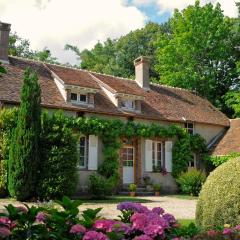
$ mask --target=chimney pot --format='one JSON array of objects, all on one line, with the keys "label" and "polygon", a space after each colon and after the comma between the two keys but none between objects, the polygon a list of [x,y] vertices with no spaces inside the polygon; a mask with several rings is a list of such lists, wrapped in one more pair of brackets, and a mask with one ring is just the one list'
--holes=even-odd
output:
[{"label": "chimney pot", "polygon": [[0,61],[4,62],[5,63],[9,63],[8,58],[8,49],[9,39],[9,35],[11,27],[11,24],[0,22]]},{"label": "chimney pot", "polygon": [[135,78],[138,85],[142,88],[148,90],[150,89],[149,84],[149,75],[150,59],[149,57],[141,56],[134,60],[135,72]]}]

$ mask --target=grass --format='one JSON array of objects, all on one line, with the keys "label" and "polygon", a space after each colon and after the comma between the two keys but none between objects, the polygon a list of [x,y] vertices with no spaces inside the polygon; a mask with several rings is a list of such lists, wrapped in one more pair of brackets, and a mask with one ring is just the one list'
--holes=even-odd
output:
[{"label": "grass", "polygon": [[111,204],[119,203],[127,201],[128,202],[134,202],[145,203],[152,202],[152,201],[147,199],[135,197],[123,196],[119,195],[121,196],[115,196],[109,197],[105,199],[98,199],[80,198],[84,203],[95,204],[95,203],[98,204],[98,203],[105,204]]},{"label": "grass", "polygon": [[193,219],[178,219],[177,221],[183,226],[187,226],[191,223],[195,223],[195,220]]},{"label": "grass", "polygon": [[197,196],[193,196],[184,194],[177,194],[173,195],[169,195],[167,196],[180,199],[191,200],[196,200],[199,198]]}]

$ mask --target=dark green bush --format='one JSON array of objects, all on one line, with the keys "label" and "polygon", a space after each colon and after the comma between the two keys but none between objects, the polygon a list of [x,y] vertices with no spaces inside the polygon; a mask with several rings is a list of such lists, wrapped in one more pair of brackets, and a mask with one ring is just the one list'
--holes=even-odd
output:
[{"label": "dark green bush", "polygon": [[179,184],[180,188],[183,193],[190,194],[196,196],[198,196],[202,186],[206,179],[206,175],[202,172],[198,170],[194,169],[190,169],[190,170],[184,173],[183,173],[178,177],[177,182]]},{"label": "dark green bush", "polygon": [[108,179],[101,175],[95,173],[89,176],[89,192],[92,194],[93,198],[102,199],[103,199],[112,194],[114,189],[117,185],[117,176],[113,176],[109,178]]},{"label": "dark green bush", "polygon": [[36,73],[28,68],[24,74],[23,84],[21,92],[21,101],[18,113],[17,125],[13,132],[9,151],[8,168],[8,189],[11,196],[15,197],[19,200],[25,200],[30,198],[36,196],[37,172],[39,168],[39,164],[40,160],[39,156],[40,152],[39,144],[41,127],[41,108],[40,104],[41,100],[41,92]]},{"label": "dark green bush", "polygon": [[5,160],[0,160],[0,197],[5,197],[7,194],[7,161]]},{"label": "dark green bush", "polygon": [[70,128],[65,125],[65,120],[64,116],[60,113],[56,113],[50,116],[46,113],[42,114],[42,124],[41,147],[42,150],[41,155],[39,178],[38,187],[38,195],[43,199],[51,199],[60,198],[65,195],[71,196],[74,192],[76,188],[78,179],[77,172],[77,140],[74,136],[71,128]]},{"label": "dark green bush", "polygon": [[18,112],[16,108],[11,108],[7,109],[1,109],[0,112],[0,160],[7,160],[8,158],[9,152],[9,148],[12,131],[16,126],[17,120],[17,114]]},{"label": "dark green bush", "polygon": [[238,225],[240,222],[240,158],[230,160],[224,163],[214,170],[207,179],[206,183],[204,184],[200,193],[196,211],[196,222],[198,226],[204,229],[209,229],[224,225],[225,224],[229,224],[232,226]]}]

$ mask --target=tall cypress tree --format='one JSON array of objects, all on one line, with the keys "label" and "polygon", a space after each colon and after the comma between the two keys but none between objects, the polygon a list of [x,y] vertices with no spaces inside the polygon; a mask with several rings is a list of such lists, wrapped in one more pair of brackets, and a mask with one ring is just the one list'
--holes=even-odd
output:
[{"label": "tall cypress tree", "polygon": [[17,127],[14,131],[10,147],[9,157],[9,161],[8,170],[9,170],[8,189],[12,197],[15,197],[19,200],[25,200],[35,196],[35,192],[37,179],[37,175],[39,162],[39,143],[41,127],[41,109],[40,105],[41,101],[41,92],[40,87],[38,83],[38,79],[37,74],[29,68],[27,68],[24,74],[23,84],[21,92],[21,102],[18,117]]}]

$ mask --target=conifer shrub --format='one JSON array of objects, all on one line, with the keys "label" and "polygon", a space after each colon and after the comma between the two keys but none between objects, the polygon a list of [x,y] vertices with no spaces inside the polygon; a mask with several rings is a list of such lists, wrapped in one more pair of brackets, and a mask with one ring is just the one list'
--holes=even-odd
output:
[{"label": "conifer shrub", "polygon": [[216,168],[209,176],[204,184],[200,193],[196,211],[196,222],[199,227],[205,229],[212,229],[219,226],[223,226],[225,224],[230,224],[232,227],[238,225],[240,222],[240,176],[240,158],[235,158],[237,159],[230,160]]},{"label": "conifer shrub", "polygon": [[57,112],[51,116],[47,113],[42,113],[42,122],[41,145],[41,158],[39,171],[38,178],[38,185],[37,189],[38,195],[41,199],[53,199],[60,198],[65,195],[70,196],[74,193],[76,188],[78,179],[77,172],[77,163],[78,159],[77,154],[77,139],[74,135],[72,129],[66,125],[66,119],[61,113]]},{"label": "conifer shrub", "polygon": [[21,101],[18,116],[17,125],[13,133],[10,146],[8,168],[8,189],[12,197],[16,197],[19,200],[26,200],[36,195],[35,189],[37,182],[38,165],[40,161],[39,154],[39,142],[41,127],[40,117],[41,115],[41,109],[40,105],[41,99],[40,87],[38,83],[37,74],[28,68],[24,74],[23,84],[21,92]]}]

